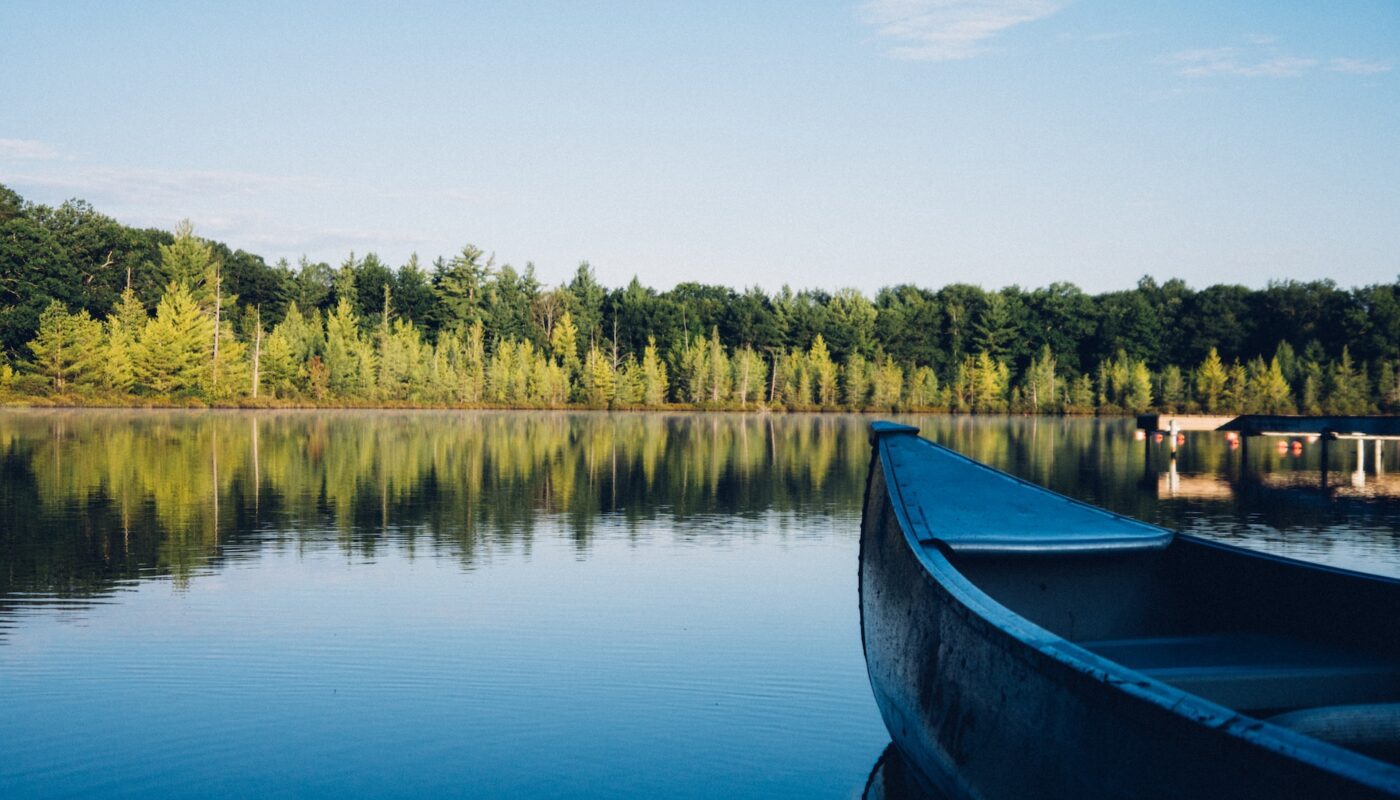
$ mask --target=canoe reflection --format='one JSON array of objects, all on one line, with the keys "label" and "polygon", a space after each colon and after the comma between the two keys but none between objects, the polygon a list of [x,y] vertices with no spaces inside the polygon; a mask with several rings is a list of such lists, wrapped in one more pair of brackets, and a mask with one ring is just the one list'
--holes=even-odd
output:
[{"label": "canoe reflection", "polygon": [[898,750],[891,741],[886,747],[872,768],[861,796],[865,800],[946,800],[947,796],[924,785],[903,759]]}]

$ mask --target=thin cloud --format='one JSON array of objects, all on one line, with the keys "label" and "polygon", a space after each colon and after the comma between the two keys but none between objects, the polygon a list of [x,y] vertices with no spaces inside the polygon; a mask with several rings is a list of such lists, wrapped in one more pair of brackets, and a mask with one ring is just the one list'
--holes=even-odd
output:
[{"label": "thin cloud", "polygon": [[63,158],[63,154],[53,147],[41,141],[29,139],[0,138],[0,159],[9,160],[57,160]]},{"label": "thin cloud", "polygon": [[1373,75],[1391,71],[1394,67],[1390,63],[1362,60],[1351,58],[1333,58],[1328,62],[1327,71],[1356,75]]},{"label": "thin cloud", "polygon": [[1158,62],[1173,67],[1178,75],[1189,78],[1231,77],[1248,78],[1288,78],[1304,76],[1321,68],[1331,72],[1359,75],[1371,75],[1391,70],[1390,64],[1347,58],[1333,58],[1325,63],[1317,58],[1292,55],[1271,46],[1276,40],[1273,36],[1250,35],[1242,38],[1249,44],[1244,47],[1232,46],[1187,50],[1161,57]]},{"label": "thin cloud", "polygon": [[86,197],[146,203],[193,198],[252,196],[264,191],[314,188],[317,182],[305,178],[276,176],[225,170],[177,170],[99,166],[10,175],[11,182],[75,193]]},{"label": "thin cloud", "polygon": [[906,60],[939,61],[966,60],[988,51],[987,42],[1010,28],[1050,16],[1064,5],[1056,0],[870,0],[861,7],[862,19],[875,27],[878,35],[897,43],[885,51],[890,57]]},{"label": "thin cloud", "polygon": [[[431,238],[426,232],[408,227],[297,224],[273,210],[294,202],[317,208],[332,196],[387,197],[393,194],[373,187],[307,176],[272,175],[232,170],[204,169],[171,169],[74,164],[64,159],[53,163],[34,163],[24,170],[0,170],[0,180],[27,195],[32,189],[51,195],[83,198],[124,223],[142,227],[171,228],[179,218],[192,218],[200,234],[228,242],[231,246],[276,253],[321,252],[374,249],[385,247],[420,247]],[[442,192],[426,191],[425,196],[452,194],[465,203],[471,195],[459,189]]]},{"label": "thin cloud", "polygon": [[1083,41],[1090,42],[1100,42],[1111,41],[1129,37],[1133,35],[1132,31],[1122,30],[1096,33],[1083,36]]}]

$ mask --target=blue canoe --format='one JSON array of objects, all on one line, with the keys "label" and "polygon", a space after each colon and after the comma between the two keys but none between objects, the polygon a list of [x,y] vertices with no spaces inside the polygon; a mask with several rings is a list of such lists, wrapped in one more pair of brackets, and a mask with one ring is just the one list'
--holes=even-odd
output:
[{"label": "blue canoe", "polygon": [[1395,797],[1400,788],[1400,581],[1277,558],[1158,528],[1066,498],[919,438],[915,428],[881,422],[871,426],[873,453],[863,511],[859,575],[862,640],[874,696],[896,747],[930,787],[954,797],[1019,798]]}]

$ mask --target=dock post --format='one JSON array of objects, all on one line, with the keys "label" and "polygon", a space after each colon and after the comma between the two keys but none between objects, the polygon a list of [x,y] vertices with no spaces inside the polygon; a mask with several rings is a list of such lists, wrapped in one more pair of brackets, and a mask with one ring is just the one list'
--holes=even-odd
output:
[{"label": "dock post", "polygon": [[1375,473],[1378,477],[1384,474],[1383,455],[1383,444],[1384,440],[1377,438],[1374,443],[1374,461],[1375,465],[1374,469]]},{"label": "dock post", "polygon": [[1173,417],[1169,423],[1170,451],[1174,459],[1178,447],[1177,441],[1179,430],[1179,422]]},{"label": "dock post", "polygon": [[1356,469],[1352,476],[1352,482],[1353,486],[1360,488],[1364,486],[1365,480],[1365,440],[1361,438],[1357,438],[1357,460]]},{"label": "dock post", "polygon": [[1328,480],[1329,431],[1324,430],[1319,438],[1321,448],[1320,457],[1321,484],[1325,490]]}]

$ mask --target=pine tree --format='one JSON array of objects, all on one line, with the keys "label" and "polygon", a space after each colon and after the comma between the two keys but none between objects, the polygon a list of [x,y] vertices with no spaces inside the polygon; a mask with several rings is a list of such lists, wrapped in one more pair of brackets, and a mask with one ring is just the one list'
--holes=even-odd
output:
[{"label": "pine tree", "polygon": [[[1257,406],[1259,413],[1272,414],[1292,414],[1296,412],[1291,390],[1280,360],[1276,354],[1266,369],[1261,369],[1260,374],[1252,383],[1251,395],[1258,397]],[[1262,359],[1259,364],[1262,368]]]},{"label": "pine tree", "polygon": [[870,396],[872,371],[866,359],[858,353],[852,353],[847,359],[842,371],[844,394],[844,399],[847,406],[854,410],[862,410],[867,406]]},{"label": "pine tree", "polygon": [[512,398],[512,377],[515,370],[516,348],[512,340],[497,340],[485,370],[485,381],[486,397],[489,401],[500,404],[508,403]]},{"label": "pine tree", "polygon": [[324,363],[328,372],[328,388],[331,393],[340,397],[364,397],[369,386],[373,372],[373,359],[359,332],[359,320],[349,298],[341,297],[335,310],[326,320],[325,349]]},{"label": "pine tree", "polygon": [[182,220],[177,226],[173,243],[159,247],[161,267],[167,281],[176,283],[187,289],[196,299],[204,299],[213,289],[210,280],[214,273],[216,259],[211,246],[194,235],[190,220]]},{"label": "pine tree", "polygon": [[1152,405],[1152,379],[1151,374],[1144,361],[1139,360],[1132,360],[1129,370],[1128,384],[1124,401],[1125,407],[1133,413],[1140,413],[1148,410]]},{"label": "pine tree", "polygon": [[608,407],[614,397],[616,385],[616,376],[609,359],[594,345],[588,350],[583,367],[583,382],[582,391],[584,402],[593,407],[600,408]]},{"label": "pine tree", "polygon": [[260,374],[263,385],[277,397],[289,397],[295,394],[301,371],[293,355],[293,346],[282,325],[279,324],[264,340],[261,357]]},{"label": "pine tree", "polygon": [[645,379],[641,366],[633,356],[629,354],[616,374],[615,405],[626,408],[634,408],[641,404],[645,390]]},{"label": "pine tree", "polygon": [[1197,370],[1195,382],[1197,397],[1206,413],[1214,413],[1221,410],[1221,404],[1224,397],[1229,377],[1216,349],[1212,347],[1205,359]]},{"label": "pine tree", "polygon": [[202,313],[186,285],[172,280],[157,306],[155,317],[146,323],[134,349],[137,382],[159,395],[192,394],[201,389],[211,360],[213,322]]},{"label": "pine tree", "polygon": [[807,358],[801,351],[793,350],[783,356],[775,375],[777,393],[783,405],[790,410],[801,410],[809,408],[812,402],[812,378]]},{"label": "pine tree", "polygon": [[249,388],[251,380],[250,363],[246,345],[235,337],[231,325],[226,320],[221,323],[222,333],[214,340],[221,342],[216,356],[211,346],[209,364],[205,366],[204,381],[204,394],[211,399],[226,400],[243,395]]},{"label": "pine tree", "polygon": [[1380,406],[1385,413],[1395,413],[1400,410],[1400,373],[1390,359],[1382,361],[1379,371],[1377,383],[1377,392]]},{"label": "pine tree", "polygon": [[1093,379],[1087,374],[1080,374],[1070,385],[1068,392],[1068,399],[1066,410],[1078,414],[1093,414],[1095,400]]},{"label": "pine tree", "polygon": [[1343,415],[1358,415],[1367,413],[1369,405],[1369,383],[1364,368],[1358,371],[1353,364],[1348,347],[1344,346],[1340,358],[1332,367],[1326,404],[1328,413]]},{"label": "pine tree", "polygon": [[808,369],[815,385],[817,404],[823,408],[834,408],[838,401],[838,368],[832,360],[823,337],[818,333],[814,338],[807,354]]},{"label": "pine tree", "polygon": [[668,381],[666,367],[659,357],[654,337],[649,336],[647,345],[644,351],[642,363],[643,383],[643,403],[651,407],[658,407],[664,404],[668,387]]},{"label": "pine tree", "polygon": [[679,375],[683,383],[684,399],[690,403],[699,404],[706,402],[710,369],[708,361],[710,353],[707,341],[697,337],[686,341],[679,352]]},{"label": "pine tree", "polygon": [[1009,386],[1009,369],[1005,363],[995,359],[986,351],[980,351],[975,360],[972,375],[972,385],[973,409],[982,412],[1001,412],[1007,410],[1007,393]]},{"label": "pine tree", "polygon": [[1222,401],[1222,409],[1228,413],[1237,414],[1244,412],[1246,402],[1248,378],[1247,370],[1237,359],[1228,369],[1226,386]]},{"label": "pine tree", "polygon": [[1173,413],[1180,412],[1186,405],[1186,383],[1180,368],[1175,365],[1170,365],[1163,371],[1161,383],[1161,401],[1164,410]]},{"label": "pine tree", "polygon": [[1039,357],[1033,359],[1026,372],[1023,393],[1024,402],[1035,412],[1055,410],[1059,406],[1056,369],[1056,361],[1049,345],[1044,343]]},{"label": "pine tree", "polygon": [[102,326],[84,310],[71,315],[58,300],[54,300],[40,313],[37,335],[29,344],[36,372],[49,380],[55,391],[62,392],[77,384],[96,383],[101,373],[100,362],[102,355]]},{"label": "pine tree", "polygon": [[572,377],[577,376],[581,368],[578,350],[578,332],[571,313],[565,311],[555,324],[549,338],[552,356],[565,368],[568,375]]},{"label": "pine tree", "polygon": [[705,390],[706,398],[710,404],[717,406],[728,400],[732,385],[732,372],[731,363],[715,327],[706,349],[705,366],[706,370],[705,381]]},{"label": "pine tree", "polygon": [[486,360],[484,342],[484,326],[478,319],[467,330],[463,351],[463,361],[458,370],[461,377],[461,398],[464,403],[480,403],[485,395],[485,374]]},{"label": "pine tree", "polygon": [[916,369],[911,379],[908,405],[911,409],[918,410],[933,408],[938,404],[939,396],[939,389],[937,376],[933,369],[925,365]]},{"label": "pine tree", "polygon": [[736,351],[733,360],[733,370],[734,378],[733,397],[740,405],[747,406],[751,403],[761,401],[767,384],[767,365],[763,358],[750,347],[746,346]]},{"label": "pine tree", "polygon": [[872,383],[871,398],[871,406],[879,411],[893,410],[900,404],[904,387],[904,376],[903,369],[896,364],[890,356],[886,355],[882,363],[875,369]]},{"label": "pine tree", "polygon": [[1311,415],[1321,415],[1323,411],[1322,403],[1323,381],[1323,372],[1320,364],[1315,361],[1307,361],[1302,368],[1303,380],[1301,395],[1301,405],[1303,413]]},{"label": "pine tree", "polygon": [[112,391],[125,394],[133,389],[136,378],[134,362],[134,350],[136,342],[149,318],[146,309],[129,285],[120,296],[117,304],[105,323],[106,335],[102,369],[104,386]]}]

